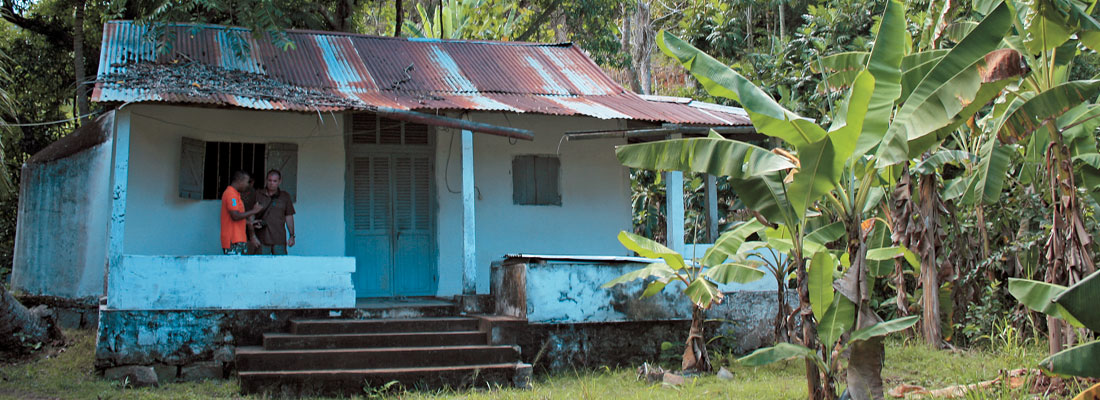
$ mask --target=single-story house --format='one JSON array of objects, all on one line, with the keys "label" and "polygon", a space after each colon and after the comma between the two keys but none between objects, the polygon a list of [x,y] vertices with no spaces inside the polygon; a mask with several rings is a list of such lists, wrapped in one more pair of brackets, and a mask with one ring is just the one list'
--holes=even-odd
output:
[{"label": "single-story house", "polygon": [[[380,37],[344,33],[289,30],[293,48],[283,50],[241,28],[198,24],[169,24],[158,38],[153,27],[129,21],[110,21],[104,26],[100,68],[91,99],[111,110],[31,159],[24,168],[12,286],[25,293],[74,299],[106,297],[99,310],[97,365],[178,364],[215,358],[220,347],[256,344],[265,329],[282,328],[292,317],[362,316],[367,299],[457,298],[460,309],[490,312],[491,276],[517,276],[491,272],[493,263],[547,267],[544,275],[527,270],[513,315],[535,323],[555,324],[639,320],[606,303],[612,296],[598,286],[638,262],[615,238],[619,231],[631,229],[630,176],[614,157],[615,145],[714,128],[730,134],[752,134],[751,124],[743,110],[679,98],[637,95],[614,82],[580,48],[568,43],[554,44]],[[282,171],[284,189],[295,197],[296,242],[288,256],[223,256],[218,241],[220,196],[235,169],[259,175],[272,168]],[[670,246],[683,250],[683,199],[669,195]],[[680,173],[668,173],[670,194],[683,188]],[[769,290],[766,281],[750,289]]]}]

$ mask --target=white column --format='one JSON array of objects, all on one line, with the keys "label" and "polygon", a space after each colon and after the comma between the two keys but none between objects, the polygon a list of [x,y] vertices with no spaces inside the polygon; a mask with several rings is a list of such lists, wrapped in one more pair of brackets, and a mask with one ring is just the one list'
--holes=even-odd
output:
[{"label": "white column", "polygon": [[666,193],[666,237],[668,247],[682,254],[685,250],[684,236],[685,210],[683,191],[683,173],[678,171],[670,171],[665,173]]},{"label": "white column", "polygon": [[715,175],[706,174],[705,186],[707,233],[707,243],[715,243],[718,237],[719,231],[719,224],[717,194],[716,179]]},{"label": "white column", "polygon": [[462,217],[463,273],[463,295],[476,295],[476,246],[475,221],[476,197],[474,179],[473,142],[473,133],[468,130],[461,130],[461,157],[463,213]]},{"label": "white column", "polygon": [[107,295],[107,281],[110,269],[120,264],[124,250],[125,225],[128,173],[128,168],[131,128],[129,110],[121,108],[115,111],[111,180],[110,218],[107,230],[108,245],[104,279],[104,295]]}]

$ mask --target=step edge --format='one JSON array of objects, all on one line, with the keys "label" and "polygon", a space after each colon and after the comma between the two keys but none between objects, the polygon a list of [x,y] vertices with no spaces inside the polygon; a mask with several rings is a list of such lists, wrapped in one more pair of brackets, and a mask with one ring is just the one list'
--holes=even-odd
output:
[{"label": "step edge", "polygon": [[395,351],[420,351],[443,350],[504,350],[506,349],[515,350],[515,346],[511,345],[445,345],[443,346],[421,346],[399,347],[380,347],[358,348],[324,349],[282,349],[276,350],[266,349],[261,346],[238,347],[236,353],[238,355],[245,354],[249,355],[256,354],[280,354],[303,353],[372,352]]},{"label": "step edge", "polygon": [[280,375],[294,374],[311,375],[330,373],[367,374],[378,371],[395,372],[433,372],[443,370],[457,370],[494,369],[521,368],[529,365],[521,362],[509,363],[481,364],[414,367],[386,368],[346,369],[291,370],[263,370],[241,371],[237,374],[242,377],[253,376]]}]

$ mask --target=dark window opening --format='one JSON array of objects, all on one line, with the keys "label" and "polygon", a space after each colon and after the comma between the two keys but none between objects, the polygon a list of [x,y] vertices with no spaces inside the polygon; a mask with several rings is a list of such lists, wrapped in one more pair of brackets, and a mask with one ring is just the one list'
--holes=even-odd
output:
[{"label": "dark window opening", "polygon": [[216,142],[205,142],[206,147],[203,174],[203,191],[202,200],[213,200],[220,199],[222,193],[231,182],[232,174],[236,171],[244,171],[250,173],[254,181],[254,187],[259,188],[263,186],[263,176],[265,172],[265,164],[266,144],[260,143]]}]

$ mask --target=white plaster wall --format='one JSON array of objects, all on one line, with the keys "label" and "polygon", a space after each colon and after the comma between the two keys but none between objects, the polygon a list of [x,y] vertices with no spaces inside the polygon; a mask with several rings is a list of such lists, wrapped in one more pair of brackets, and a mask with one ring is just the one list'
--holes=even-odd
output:
[{"label": "white plaster wall", "polygon": [[293,255],[314,256],[345,256],[344,222],[345,156],[341,115],[204,108],[139,104],[129,106],[132,126],[124,248],[124,254],[153,255],[184,255],[221,254],[219,235],[220,201],[183,199],[177,195],[181,152],[181,137],[185,136],[201,140],[264,143],[277,142],[298,144],[298,173],[295,223],[297,244],[288,251]]},{"label": "white plaster wall", "polygon": [[101,296],[103,292],[103,277],[107,246],[106,233],[109,210],[109,183],[112,142],[108,141],[70,156],[43,164],[30,164],[23,167],[14,255],[12,283],[14,288],[31,294],[56,296],[75,299]]},{"label": "white plaster wall", "polygon": [[285,308],[352,308],[355,304],[355,294],[350,275],[355,269],[355,259],[350,257],[246,256],[143,256],[125,255],[119,264],[111,265],[108,277],[108,291],[107,308],[118,310],[155,310]]},{"label": "white plaster wall", "polygon": [[[614,146],[625,143],[624,138],[561,142],[560,153],[561,169],[560,174],[561,206],[513,205],[511,165],[513,156],[524,154],[557,154],[563,132],[621,128],[618,121],[591,118],[526,114],[477,113],[469,116],[473,121],[533,130],[536,140],[510,142],[507,138],[474,133],[474,156],[475,184],[479,192],[476,201],[477,283],[478,293],[489,293],[490,264],[510,253],[588,255],[633,255],[617,241],[618,232],[631,229],[629,170],[619,164],[614,154]],[[461,189],[461,142],[457,131],[443,128],[437,142],[436,183],[438,196],[439,296],[461,294],[462,282],[462,201],[460,193],[451,193]]]}]

